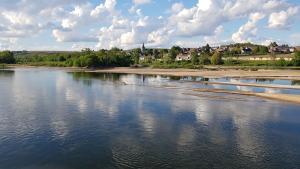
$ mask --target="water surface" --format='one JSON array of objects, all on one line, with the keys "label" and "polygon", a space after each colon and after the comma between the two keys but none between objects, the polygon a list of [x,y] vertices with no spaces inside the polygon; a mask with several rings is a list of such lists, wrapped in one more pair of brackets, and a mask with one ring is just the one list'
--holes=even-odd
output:
[{"label": "water surface", "polygon": [[293,104],[262,99],[254,97],[223,94],[199,93],[188,90],[191,86],[198,87],[197,84],[179,81],[171,77],[132,75],[106,74],[68,73],[62,70],[46,69],[17,69],[13,71],[0,71],[0,169],[75,169],[130,168],[180,168],[184,169],[211,168],[300,168],[300,106]]}]

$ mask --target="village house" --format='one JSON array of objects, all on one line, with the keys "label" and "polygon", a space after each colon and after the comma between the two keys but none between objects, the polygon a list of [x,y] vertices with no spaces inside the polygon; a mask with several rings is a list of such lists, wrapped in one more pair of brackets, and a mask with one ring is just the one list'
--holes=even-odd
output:
[{"label": "village house", "polygon": [[241,50],[241,54],[245,55],[249,55],[252,54],[252,49],[248,47],[243,47]]},{"label": "village house", "polygon": [[191,59],[191,54],[190,53],[184,54],[185,53],[181,53],[177,55],[175,60],[178,61],[190,61]]},{"label": "village house", "polygon": [[290,48],[288,45],[283,45],[279,46],[273,46],[269,47],[269,52],[272,53],[291,53]]}]

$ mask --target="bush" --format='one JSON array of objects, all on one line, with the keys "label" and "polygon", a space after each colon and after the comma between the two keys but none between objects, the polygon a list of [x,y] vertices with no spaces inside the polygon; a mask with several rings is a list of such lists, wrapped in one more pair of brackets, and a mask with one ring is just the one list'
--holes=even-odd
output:
[{"label": "bush", "polygon": [[216,65],[221,65],[222,63],[222,54],[218,52],[215,52],[211,58],[211,64]]},{"label": "bush", "polygon": [[294,59],[292,61],[293,65],[296,66],[300,66],[300,53],[298,50],[296,53],[295,51]]},{"label": "bush", "polygon": [[207,65],[211,64],[209,57],[209,55],[207,54],[203,54],[199,56],[201,57],[200,58],[199,61],[201,65]]},{"label": "bush", "polygon": [[16,61],[14,57],[12,52],[8,51],[2,51],[4,52],[0,52],[0,63],[12,64],[16,63]]}]

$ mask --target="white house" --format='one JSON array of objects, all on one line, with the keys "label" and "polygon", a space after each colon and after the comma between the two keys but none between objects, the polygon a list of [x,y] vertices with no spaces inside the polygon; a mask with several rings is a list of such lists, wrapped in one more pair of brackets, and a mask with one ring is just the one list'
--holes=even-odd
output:
[{"label": "white house", "polygon": [[178,54],[176,57],[176,61],[187,61],[191,60],[191,55],[189,54]]}]

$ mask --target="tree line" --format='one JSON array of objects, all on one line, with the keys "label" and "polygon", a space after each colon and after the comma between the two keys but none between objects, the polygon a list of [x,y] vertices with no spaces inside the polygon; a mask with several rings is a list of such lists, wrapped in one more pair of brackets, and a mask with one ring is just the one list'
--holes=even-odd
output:
[{"label": "tree line", "polygon": [[[19,55],[9,51],[4,51],[0,52],[0,63],[11,64],[17,63],[18,64],[28,64],[35,65],[54,66],[77,67],[127,67],[133,65],[179,65],[183,63],[191,65],[241,65],[245,64],[245,61],[232,60],[226,52],[218,52],[216,51],[212,52],[210,47],[206,44],[200,52],[196,49],[191,49],[191,59],[188,61],[176,61],[176,56],[184,50],[178,46],[174,46],[170,49],[147,49],[143,52],[139,48],[127,51],[116,48],[112,48],[111,50],[104,50],[94,51],[89,49],[85,49],[79,52],[61,52],[51,53],[43,52],[39,53],[31,52]],[[293,61],[285,61],[284,59],[263,63],[263,61],[249,61],[248,65],[280,66],[300,66],[300,52],[296,52]],[[265,51],[264,47],[257,46],[259,51]],[[235,47],[240,47],[237,43]],[[142,61],[141,57],[145,57]]]}]

